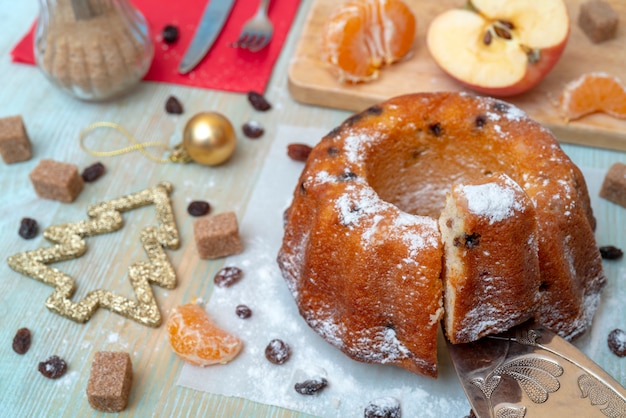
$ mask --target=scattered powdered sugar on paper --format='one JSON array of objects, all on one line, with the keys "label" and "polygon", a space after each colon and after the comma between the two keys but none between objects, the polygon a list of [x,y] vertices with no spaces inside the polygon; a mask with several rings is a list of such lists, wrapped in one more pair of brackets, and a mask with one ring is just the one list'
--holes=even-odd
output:
[{"label": "scattered powdered sugar on paper", "polygon": [[[242,254],[228,258],[223,265],[236,265],[243,269],[244,275],[241,281],[229,288],[215,288],[212,295],[193,295],[207,299],[207,310],[219,325],[242,339],[245,345],[240,355],[228,364],[203,368],[184,364],[177,384],[201,391],[244,398],[257,402],[284,407],[321,417],[363,417],[364,409],[371,401],[386,397],[392,397],[400,402],[403,416],[424,418],[461,417],[468,413],[469,406],[449,359],[441,332],[438,338],[439,352],[439,378],[435,380],[419,376],[393,366],[365,364],[352,360],[313,331],[300,316],[294,301],[276,263],[276,258],[282,239],[282,217],[286,202],[290,201],[303,165],[286,157],[285,148],[295,137],[314,146],[326,133],[327,129],[303,128],[280,126],[268,155],[264,166],[244,215],[240,220],[240,232],[245,246]],[[264,352],[266,346],[273,338],[280,338],[291,347],[291,359],[281,366],[274,365],[265,359]],[[294,389],[295,383],[322,377],[328,380],[328,387],[315,396],[299,395]],[[320,317],[318,326],[330,340],[339,333],[330,317]],[[380,343],[401,354],[402,347],[394,344],[394,335],[385,330],[380,336]],[[428,220],[408,215],[397,218],[398,225],[423,222],[426,230],[429,224]],[[235,314],[235,307],[243,303],[250,307],[253,315],[247,319],[239,319]],[[322,311],[329,316],[332,309],[330,302]],[[597,336],[606,343],[606,334]],[[428,242],[432,237],[420,237]],[[212,278],[196,278],[207,281]]]},{"label": "scattered powdered sugar on paper", "polygon": [[[195,295],[208,300],[206,309],[217,324],[241,338],[244,344],[242,351],[231,363],[203,368],[184,364],[177,384],[201,391],[239,397],[262,403],[284,407],[321,417],[363,417],[364,408],[374,399],[390,396],[400,401],[403,415],[431,418],[464,416],[470,408],[453,368],[447,359],[441,362],[439,379],[426,378],[390,365],[364,364],[351,359],[312,330],[300,316],[294,301],[276,263],[276,258],[282,239],[282,217],[286,201],[290,201],[303,165],[287,158],[284,151],[293,138],[306,138],[311,146],[326,134],[326,130],[280,127],[274,140],[263,169],[239,227],[244,246],[243,254],[227,258],[224,265],[236,265],[245,272],[241,281],[228,288],[215,288],[212,295]],[[264,354],[265,346],[274,338],[280,338],[291,347],[291,357],[285,364],[277,366],[266,360]],[[328,387],[315,396],[300,395],[294,389],[294,383],[323,376],[328,382]],[[391,330],[386,330],[379,335],[381,346],[402,356],[403,347],[397,343]],[[339,333],[330,317],[320,317],[317,326],[330,340]],[[235,314],[235,306],[244,303],[253,311],[249,319],[240,319]],[[426,222],[420,218],[407,215],[401,222]],[[323,311],[328,314],[333,310],[330,304]],[[440,336],[440,347],[446,346]]]}]

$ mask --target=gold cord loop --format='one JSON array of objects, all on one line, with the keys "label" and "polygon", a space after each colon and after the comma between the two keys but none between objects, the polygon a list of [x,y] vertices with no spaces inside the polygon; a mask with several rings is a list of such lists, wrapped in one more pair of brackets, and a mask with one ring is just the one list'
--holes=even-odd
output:
[{"label": "gold cord loop", "polygon": [[[172,152],[169,147],[168,143],[155,141],[140,142],[136,140],[130,132],[120,125],[112,122],[97,122],[90,125],[80,132],[80,147],[86,152],[92,155],[106,157],[121,155],[135,151],[138,151],[151,160],[160,163],[177,162],[184,163],[192,161],[188,156],[185,158],[186,150],[180,145],[176,146]],[[88,148],[84,143],[86,136],[91,132],[99,128],[110,128],[116,130],[128,139],[132,145],[118,149],[109,151],[99,151]],[[149,147],[161,147],[171,152],[168,158],[162,158],[156,157],[145,150]]]}]

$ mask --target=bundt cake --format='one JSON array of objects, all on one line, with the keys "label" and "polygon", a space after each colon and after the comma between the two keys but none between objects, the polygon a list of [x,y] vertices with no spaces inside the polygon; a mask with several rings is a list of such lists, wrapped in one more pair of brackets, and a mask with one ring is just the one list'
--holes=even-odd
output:
[{"label": "bundt cake", "polygon": [[[436,337],[445,306],[451,310],[443,325],[450,340],[469,341],[532,317],[566,338],[573,338],[589,328],[605,279],[593,232],[595,225],[586,184],[580,171],[563,152],[552,134],[517,108],[502,101],[460,93],[421,93],[396,97],[353,116],[324,137],[312,150],[296,187],[291,204],[285,214],[285,232],[277,262],[304,319],[320,335],[355,360],[376,363],[390,363],[431,377],[437,377]],[[463,269],[476,276],[463,279],[473,285],[461,288],[452,276]],[[473,216],[482,214],[494,222],[477,223],[479,240],[469,228]],[[492,190],[507,202],[486,202],[479,199],[499,199],[492,193],[467,193],[469,186]],[[473,248],[461,254],[455,244]],[[476,305],[458,304],[460,297]],[[446,193],[451,193],[452,202],[446,203]],[[521,297],[516,301],[506,301],[510,297]],[[497,217],[488,211],[500,211]]]}]

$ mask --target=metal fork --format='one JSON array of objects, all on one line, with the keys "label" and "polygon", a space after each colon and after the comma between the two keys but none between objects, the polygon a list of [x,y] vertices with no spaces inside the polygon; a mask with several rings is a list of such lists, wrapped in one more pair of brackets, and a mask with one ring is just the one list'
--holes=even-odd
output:
[{"label": "metal fork", "polygon": [[267,11],[269,4],[269,0],[261,0],[260,5],[255,15],[244,24],[242,31],[238,39],[232,46],[247,49],[253,52],[258,51],[265,47],[270,41],[273,33],[273,26],[267,15]]}]

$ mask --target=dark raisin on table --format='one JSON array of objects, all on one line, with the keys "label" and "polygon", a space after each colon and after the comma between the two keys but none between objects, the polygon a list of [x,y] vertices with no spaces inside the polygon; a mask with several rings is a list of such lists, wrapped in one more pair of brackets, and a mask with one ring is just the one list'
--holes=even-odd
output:
[{"label": "dark raisin on table", "polygon": [[614,246],[603,246],[599,248],[599,249],[601,256],[603,259],[612,260],[621,259],[623,256],[623,251],[620,249]]},{"label": "dark raisin on table", "polygon": [[610,332],[607,340],[609,348],[613,353],[619,357],[626,357],[626,332],[620,329],[615,329]]},{"label": "dark raisin on table", "polygon": [[38,232],[38,225],[37,221],[31,218],[26,217],[21,219],[20,225],[18,233],[22,238],[27,239],[31,239],[37,236]]},{"label": "dark raisin on table", "polygon": [[67,369],[67,364],[64,360],[54,354],[45,361],[38,364],[38,369],[41,374],[48,378],[53,379],[57,379],[61,377],[66,373]]},{"label": "dark raisin on table", "polygon": [[222,287],[230,287],[242,278],[243,274],[242,270],[237,267],[230,266],[223,268],[217,272],[214,278],[214,282],[217,286]]},{"label": "dark raisin on table", "polygon": [[265,356],[267,360],[274,364],[278,365],[282,365],[289,359],[291,354],[291,350],[288,344],[283,341],[279,339],[272,339],[265,349]]},{"label": "dark raisin on table", "polygon": [[364,418],[401,418],[401,411],[400,404],[398,400],[392,397],[383,397],[372,401],[368,404],[364,411]]},{"label": "dark raisin on table", "polygon": [[294,386],[295,391],[300,394],[305,395],[314,395],[318,393],[324,389],[328,384],[327,379],[323,378],[317,378],[313,379],[310,379],[300,383],[296,383]]},{"label": "dark raisin on table", "polygon": [[196,217],[203,216],[209,213],[211,208],[209,203],[205,201],[192,201],[188,206],[187,210],[190,215]]},{"label": "dark raisin on table", "polygon": [[162,37],[164,42],[169,44],[173,43],[177,41],[179,37],[179,31],[178,27],[174,25],[168,24],[162,30]]},{"label": "dark raisin on table", "polygon": [[264,128],[259,122],[255,121],[248,121],[242,126],[242,130],[245,136],[252,139],[256,139],[260,137],[264,134]]},{"label": "dark raisin on table", "polygon": [[30,330],[27,328],[20,328],[14,337],[12,345],[13,350],[18,354],[24,355],[30,348],[32,339]]},{"label": "dark raisin on table", "polygon": [[104,175],[106,170],[104,165],[100,162],[97,162],[85,168],[81,174],[81,176],[85,182],[93,182],[98,179],[103,175]]},{"label": "dark raisin on table", "polygon": [[312,150],[312,147],[306,144],[297,143],[293,143],[288,145],[287,150],[287,154],[292,160],[297,161],[305,162],[309,156]]},{"label": "dark raisin on table", "polygon": [[266,100],[264,96],[254,91],[250,91],[247,95],[249,101],[255,110],[260,111],[266,111],[272,108],[270,103]]},{"label": "dark raisin on table", "polygon": [[239,318],[244,319],[250,318],[252,314],[252,311],[247,305],[241,304],[236,307],[236,314]]},{"label": "dark raisin on table", "polygon": [[183,106],[181,102],[174,96],[170,96],[167,100],[165,105],[165,109],[167,113],[172,114],[182,114],[183,112]]}]

